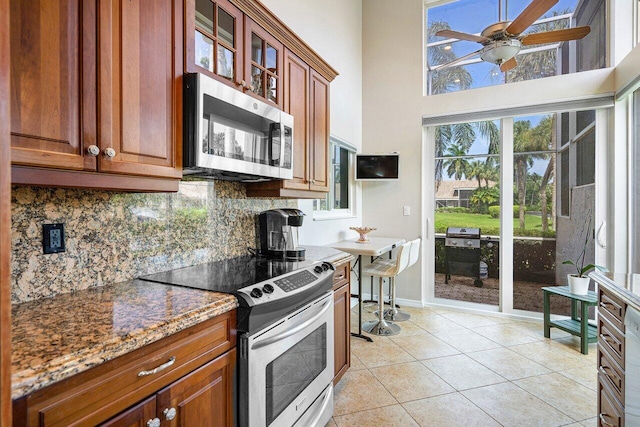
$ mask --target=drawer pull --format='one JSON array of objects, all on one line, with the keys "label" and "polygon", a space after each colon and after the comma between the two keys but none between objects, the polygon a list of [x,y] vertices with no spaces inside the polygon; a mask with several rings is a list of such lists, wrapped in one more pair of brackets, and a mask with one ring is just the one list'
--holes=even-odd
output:
[{"label": "drawer pull", "polygon": [[341,274],[335,277],[336,280],[340,280],[344,278],[346,276],[343,274]]},{"label": "drawer pull", "polygon": [[602,425],[606,426],[615,427],[615,425],[606,421],[607,416],[606,414],[600,413],[599,416],[600,421]]},{"label": "drawer pull", "polygon": [[176,357],[172,356],[167,362],[151,370],[145,371],[141,371],[138,373],[138,377],[141,377],[155,374],[169,367],[175,363]]},{"label": "drawer pull", "polygon": [[619,342],[608,334],[603,334],[601,333],[600,335],[601,339],[614,348],[618,347],[619,346]]},{"label": "drawer pull", "polygon": [[616,384],[620,384],[621,382],[621,378],[617,375],[615,371],[609,367],[604,366],[600,366],[599,369],[604,375],[612,379],[613,379]]},{"label": "drawer pull", "polygon": [[161,423],[160,419],[159,418],[155,418],[150,420],[147,422],[147,427],[160,427]]}]

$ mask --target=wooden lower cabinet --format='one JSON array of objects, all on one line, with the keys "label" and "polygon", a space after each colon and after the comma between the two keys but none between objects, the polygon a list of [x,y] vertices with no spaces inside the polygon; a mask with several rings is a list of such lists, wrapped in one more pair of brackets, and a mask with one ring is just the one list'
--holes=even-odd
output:
[{"label": "wooden lower cabinet", "polygon": [[66,379],[13,401],[13,423],[14,427],[119,426],[233,426],[233,389],[236,360],[236,310],[210,319]]},{"label": "wooden lower cabinet", "polygon": [[334,385],[338,383],[350,366],[350,282],[349,278],[350,274],[350,263],[345,263],[337,266],[334,275],[334,284],[333,288],[334,292]]},{"label": "wooden lower cabinet", "polygon": [[101,425],[105,427],[123,427],[138,426],[145,427],[154,423],[159,426],[174,426],[179,427],[202,426],[233,426],[232,395],[233,374],[237,352],[233,349],[211,362],[180,379],[153,396],[137,404]]},{"label": "wooden lower cabinet", "polygon": [[598,320],[598,427],[624,426],[625,384],[625,331],[624,320],[627,304],[604,286],[600,285],[599,290],[598,311],[599,315]]}]

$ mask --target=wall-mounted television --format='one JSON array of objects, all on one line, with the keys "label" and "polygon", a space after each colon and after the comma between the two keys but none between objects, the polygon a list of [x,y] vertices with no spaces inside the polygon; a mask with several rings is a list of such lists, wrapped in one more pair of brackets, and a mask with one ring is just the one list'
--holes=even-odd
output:
[{"label": "wall-mounted television", "polygon": [[392,153],[388,154],[356,154],[356,181],[373,181],[377,180],[382,181],[397,180],[399,177],[399,153]]}]

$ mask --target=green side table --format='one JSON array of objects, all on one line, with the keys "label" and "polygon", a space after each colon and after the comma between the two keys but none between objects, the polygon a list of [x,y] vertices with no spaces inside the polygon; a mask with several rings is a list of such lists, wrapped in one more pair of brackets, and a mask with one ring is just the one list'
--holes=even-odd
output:
[{"label": "green side table", "polygon": [[[546,338],[550,338],[550,328],[555,327],[576,336],[579,336],[581,340],[581,352],[588,355],[588,344],[597,342],[597,327],[588,324],[588,307],[597,305],[597,294],[589,290],[587,295],[580,295],[572,294],[569,290],[569,286],[555,286],[551,287],[543,287],[544,303],[544,334]],[[550,321],[550,294],[559,295],[571,299],[571,318],[554,321]],[[580,304],[580,311],[581,317],[578,317],[578,301]]]}]

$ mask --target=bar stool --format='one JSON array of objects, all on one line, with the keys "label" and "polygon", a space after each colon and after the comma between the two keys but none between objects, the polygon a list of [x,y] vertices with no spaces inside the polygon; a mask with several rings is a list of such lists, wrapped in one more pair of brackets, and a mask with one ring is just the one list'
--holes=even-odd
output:
[{"label": "bar stool", "polygon": [[[390,308],[384,311],[384,319],[391,321],[406,321],[411,317],[410,314],[398,309],[396,306],[396,295],[395,276],[389,278],[390,286]],[[418,260],[421,242],[419,237],[411,242],[409,261],[408,265],[404,268],[412,267]],[[395,260],[387,260],[379,262],[388,264],[395,263]],[[379,317],[378,310],[374,314]]]},{"label": "bar stool", "polygon": [[[362,267],[362,274],[379,278],[379,291],[378,295],[379,305],[379,312],[384,314],[384,299],[383,295],[384,291],[383,282],[383,278],[389,278],[390,280],[406,268],[409,264],[411,248],[412,242],[406,242],[399,248],[396,259],[391,262],[386,261],[382,262],[376,262],[366,267]],[[401,331],[399,326],[385,320],[383,316],[378,316],[379,320],[370,321],[363,324],[362,329],[369,333],[377,335],[396,335]]]}]

